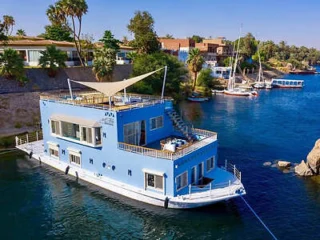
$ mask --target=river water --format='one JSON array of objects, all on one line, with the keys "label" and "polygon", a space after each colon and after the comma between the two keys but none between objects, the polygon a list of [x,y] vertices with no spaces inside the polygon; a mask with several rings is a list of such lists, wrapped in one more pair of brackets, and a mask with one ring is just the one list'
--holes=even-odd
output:
[{"label": "river water", "polygon": [[[203,208],[190,210],[170,210],[152,206],[122,197],[83,182],[76,183],[74,179],[70,178],[20,154],[0,155],[0,239],[272,239],[240,198]],[[293,172],[284,172],[274,166],[262,166],[266,162],[272,162],[281,159],[297,163],[304,159],[320,135],[320,75],[286,77],[291,78],[304,79],[306,86],[302,89],[285,89],[261,90],[258,97],[252,99],[217,95],[208,102],[202,104],[185,102],[179,106],[184,117],[192,122],[194,126],[218,132],[219,144],[219,163],[223,164],[225,159],[235,164],[242,172],[242,179],[247,191],[246,199],[272,231],[280,239],[320,239],[320,177],[303,178],[295,176]]]}]

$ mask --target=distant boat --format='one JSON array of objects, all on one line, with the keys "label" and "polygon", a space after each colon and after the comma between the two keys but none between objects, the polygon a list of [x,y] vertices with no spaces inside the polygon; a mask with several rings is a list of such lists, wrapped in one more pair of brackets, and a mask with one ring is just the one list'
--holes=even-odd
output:
[{"label": "distant boat", "polygon": [[188,97],[188,100],[194,102],[203,102],[209,100],[207,97],[194,97],[190,96],[192,97]]},{"label": "distant boat", "polygon": [[316,73],[316,68],[312,67],[310,67],[306,70],[295,70],[295,69],[289,72],[291,74],[306,75],[312,74],[316,74],[317,72]]},{"label": "distant boat", "polygon": [[297,80],[281,79],[272,79],[272,87],[277,88],[302,88],[304,85],[304,81],[302,80]]}]

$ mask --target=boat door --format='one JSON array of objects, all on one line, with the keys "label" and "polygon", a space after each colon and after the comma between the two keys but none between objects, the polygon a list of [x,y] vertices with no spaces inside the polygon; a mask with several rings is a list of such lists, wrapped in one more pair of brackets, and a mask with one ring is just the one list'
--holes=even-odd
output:
[{"label": "boat door", "polygon": [[145,120],[143,120],[139,123],[141,124],[140,137],[140,141],[139,146],[143,146],[146,145],[146,127]]},{"label": "boat door", "polygon": [[201,185],[203,181],[203,175],[204,171],[203,173],[204,167],[204,166],[203,162],[202,162],[198,164],[198,184]]}]

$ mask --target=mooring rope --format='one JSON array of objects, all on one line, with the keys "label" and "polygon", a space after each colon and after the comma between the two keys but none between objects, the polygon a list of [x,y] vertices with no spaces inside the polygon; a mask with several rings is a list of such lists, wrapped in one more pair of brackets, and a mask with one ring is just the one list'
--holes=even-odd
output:
[{"label": "mooring rope", "polygon": [[256,217],[264,227],[270,234],[275,240],[277,240],[276,236],[271,232],[271,231],[262,220],[253,209],[249,204],[243,197],[241,194],[240,196],[244,202]]}]

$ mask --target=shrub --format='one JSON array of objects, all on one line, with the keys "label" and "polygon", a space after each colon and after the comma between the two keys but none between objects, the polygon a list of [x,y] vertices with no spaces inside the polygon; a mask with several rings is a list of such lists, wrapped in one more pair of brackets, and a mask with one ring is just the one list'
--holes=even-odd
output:
[{"label": "shrub", "polygon": [[48,76],[51,77],[55,77],[59,68],[66,67],[65,62],[67,59],[67,54],[59,49],[55,48],[57,47],[53,45],[54,46],[47,46],[45,51],[41,51],[42,56],[41,56],[39,60],[39,64],[42,68],[46,68],[48,72]]},{"label": "shrub", "polygon": [[25,76],[24,75],[24,65],[23,60],[17,51],[13,49],[9,48],[5,49],[3,53],[0,53],[0,67],[1,67],[0,71],[0,75],[1,75],[9,79],[16,79],[21,82],[26,82],[27,80]]},{"label": "shrub", "polygon": [[14,127],[19,129],[20,127],[21,129],[22,125],[20,122],[16,122],[14,126]]}]

